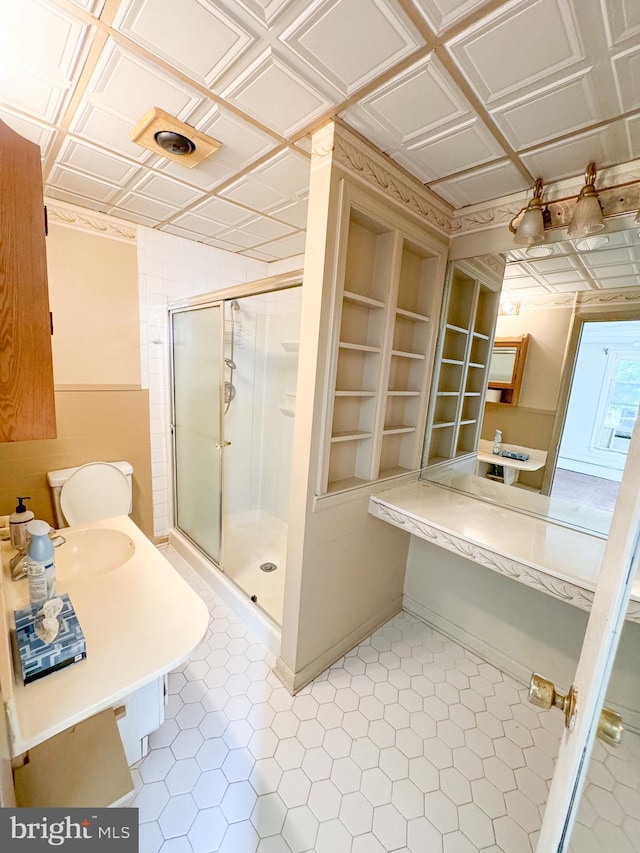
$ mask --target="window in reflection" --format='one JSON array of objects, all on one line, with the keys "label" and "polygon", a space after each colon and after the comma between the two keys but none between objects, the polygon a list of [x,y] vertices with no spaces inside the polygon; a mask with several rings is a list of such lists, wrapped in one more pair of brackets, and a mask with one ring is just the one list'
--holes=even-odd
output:
[{"label": "window in reflection", "polygon": [[640,321],[633,320],[610,322],[584,322],[551,494],[555,497],[577,500],[585,506],[611,511],[614,507],[640,400],[640,349],[634,347],[640,337]]}]

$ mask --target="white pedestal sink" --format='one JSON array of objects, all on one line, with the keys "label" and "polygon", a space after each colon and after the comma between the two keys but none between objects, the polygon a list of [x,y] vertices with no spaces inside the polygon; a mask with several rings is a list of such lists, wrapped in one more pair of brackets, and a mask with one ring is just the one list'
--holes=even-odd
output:
[{"label": "white pedestal sink", "polygon": [[59,581],[73,581],[88,580],[122,567],[135,553],[135,544],[127,534],[118,530],[106,528],[85,528],[64,533],[66,541],[55,550],[56,576]]}]

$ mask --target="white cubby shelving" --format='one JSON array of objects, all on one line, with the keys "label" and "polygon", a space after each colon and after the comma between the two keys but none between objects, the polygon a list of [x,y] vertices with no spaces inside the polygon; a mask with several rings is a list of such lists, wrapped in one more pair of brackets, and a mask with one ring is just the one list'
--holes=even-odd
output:
[{"label": "white cubby shelving", "polygon": [[468,262],[453,262],[449,267],[434,376],[432,393],[426,433],[424,463],[430,466],[468,454],[476,449],[482,418],[489,363],[497,313],[499,284],[487,279]]},{"label": "white cubby shelving", "polygon": [[407,225],[400,217],[394,218],[382,206],[356,203],[353,196],[343,203],[339,244],[331,377],[327,403],[327,428],[323,443],[323,463],[319,494],[333,493],[419,469],[426,414],[426,404],[434,346],[433,313],[439,310],[443,279],[444,250]]}]

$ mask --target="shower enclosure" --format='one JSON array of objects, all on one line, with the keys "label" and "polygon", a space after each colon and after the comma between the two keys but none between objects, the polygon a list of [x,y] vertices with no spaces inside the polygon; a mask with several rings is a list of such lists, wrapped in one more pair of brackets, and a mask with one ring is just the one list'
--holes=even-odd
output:
[{"label": "shower enclosure", "polygon": [[295,286],[246,294],[249,285],[225,291],[226,297],[171,310],[174,494],[174,526],[211,561],[213,572],[220,570],[276,623],[281,624],[284,586],[289,488],[291,473],[301,289]]}]

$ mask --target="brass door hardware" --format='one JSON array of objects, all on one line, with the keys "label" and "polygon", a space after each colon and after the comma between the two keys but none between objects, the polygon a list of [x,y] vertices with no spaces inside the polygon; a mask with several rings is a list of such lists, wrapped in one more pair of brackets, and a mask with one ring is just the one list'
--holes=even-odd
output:
[{"label": "brass door hardware", "polygon": [[624,730],[624,726],[622,717],[611,709],[603,708],[600,715],[597,732],[597,737],[604,742],[612,746],[617,746],[621,743]]},{"label": "brass door hardware", "polygon": [[[539,707],[546,709],[557,706],[565,715],[565,727],[572,730],[575,723],[578,695],[576,688],[572,685],[566,696],[558,693],[553,682],[536,673],[532,673],[529,688],[528,698],[529,702]],[[611,709],[603,708],[601,712],[596,737],[612,746],[616,746],[621,743],[624,727],[622,717]]]},{"label": "brass door hardware", "polygon": [[554,706],[560,709],[565,715],[565,727],[571,730],[574,725],[577,701],[577,692],[573,686],[566,695],[557,693],[553,682],[536,673],[532,673],[529,688],[528,699],[530,703],[547,710]]}]

